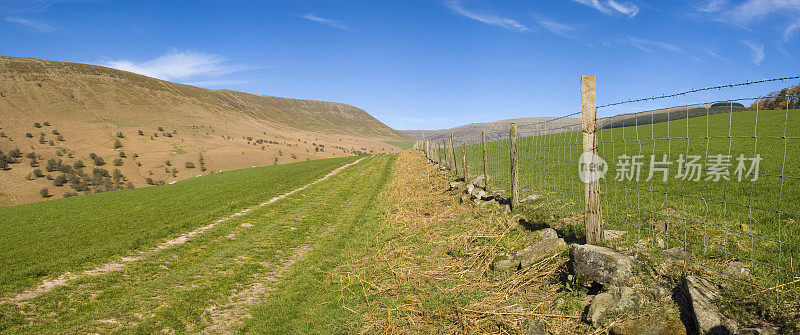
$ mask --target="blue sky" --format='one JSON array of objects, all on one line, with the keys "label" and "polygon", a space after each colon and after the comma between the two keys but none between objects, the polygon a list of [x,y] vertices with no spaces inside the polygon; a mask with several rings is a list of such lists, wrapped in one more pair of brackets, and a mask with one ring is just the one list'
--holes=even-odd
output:
[{"label": "blue sky", "polygon": [[[708,86],[800,74],[800,0],[706,0],[688,1],[582,0],[400,0],[234,1],[0,0],[0,54],[105,65],[196,86],[239,90],[259,94],[343,102],[360,107],[396,129],[432,129],[515,117],[564,115],[580,110],[579,75],[597,75],[599,104]],[[711,92],[663,101],[601,110],[601,115],[712,100],[756,96],[797,82],[793,81]]]}]

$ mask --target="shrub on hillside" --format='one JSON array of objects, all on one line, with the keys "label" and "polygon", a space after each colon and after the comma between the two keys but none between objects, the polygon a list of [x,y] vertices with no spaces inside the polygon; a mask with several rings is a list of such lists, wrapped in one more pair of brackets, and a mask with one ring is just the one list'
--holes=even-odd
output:
[{"label": "shrub on hillside", "polygon": [[60,141],[58,142],[63,142],[64,140],[64,139],[63,135],[61,135],[59,134],[56,138],[56,140]]},{"label": "shrub on hillside", "polygon": [[42,188],[39,193],[41,197],[46,198],[50,197],[51,196],[48,189],[46,188]]},{"label": "shrub on hillside", "polygon": [[193,162],[189,161],[185,163],[185,167],[188,169],[191,169],[195,168],[195,164]]},{"label": "shrub on hillside", "polygon": [[44,121],[43,124],[45,126],[51,126],[51,125],[48,121]]},{"label": "shrub on hillside", "polygon": [[163,126],[160,126],[156,129],[159,131],[163,132],[164,130]]},{"label": "shrub on hillside", "polygon": [[29,163],[31,167],[37,167],[39,166],[39,162],[36,157],[37,156],[32,156],[34,157],[30,158],[30,163]]},{"label": "shrub on hillside", "polygon": [[171,161],[167,160],[166,159],[165,164],[166,166],[170,166],[172,165]]},{"label": "shrub on hillside", "polygon": [[122,158],[126,158],[127,156],[124,151],[120,151],[119,153],[119,157]]},{"label": "shrub on hillside", "polygon": [[116,139],[113,146],[115,150],[116,149],[121,148],[123,146],[120,140],[118,139]]},{"label": "shrub on hillside", "polygon": [[24,135],[28,138],[33,138],[33,135],[29,132]]},{"label": "shrub on hillside", "polygon": [[119,138],[123,138],[126,136],[120,131],[115,135]]},{"label": "shrub on hillside", "polygon": [[79,160],[73,163],[73,168],[78,169],[80,169],[86,166],[85,165],[82,161],[83,160]]},{"label": "shrub on hillside", "polygon": [[71,197],[78,196],[78,193],[72,192],[68,192],[64,193],[63,197],[66,198]]},{"label": "shrub on hillside", "polygon": [[113,165],[116,166],[122,166],[123,164],[123,160],[119,158],[113,160]]},{"label": "shrub on hillside", "polygon": [[37,178],[45,177],[42,171],[42,170],[37,168],[32,171],[32,175]]},{"label": "shrub on hillside", "polygon": [[34,122],[33,125],[36,128],[40,128],[43,126],[38,122]]},{"label": "shrub on hillside", "polygon": [[50,132],[52,132],[52,134],[56,135],[60,135],[59,131],[55,129],[54,129]]},{"label": "shrub on hillside", "polygon": [[152,178],[147,177],[146,179],[145,177],[145,180],[146,184],[151,185],[155,185],[155,184]]},{"label": "shrub on hillside", "polygon": [[105,165],[105,162],[103,158],[98,156],[95,156],[94,160],[94,164],[97,166],[100,166]]},{"label": "shrub on hillside", "polygon": [[138,134],[139,136],[143,136],[144,134],[145,133],[141,130],[138,130]]},{"label": "shrub on hillside", "polygon": [[53,179],[53,182],[54,186],[59,187],[60,187],[67,183],[69,180],[66,174],[62,174]]}]

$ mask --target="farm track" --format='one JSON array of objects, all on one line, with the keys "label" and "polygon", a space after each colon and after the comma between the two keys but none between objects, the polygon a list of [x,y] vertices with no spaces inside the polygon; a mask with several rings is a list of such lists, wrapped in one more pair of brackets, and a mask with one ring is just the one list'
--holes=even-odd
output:
[{"label": "farm track", "polygon": [[191,238],[208,230],[219,224],[230,220],[238,216],[246,214],[251,211],[270,204],[285,198],[336,175],[344,169],[361,161],[363,158],[342,166],[332,171],[323,177],[303,186],[278,196],[272,198],[255,206],[240,211],[184,234],[176,238],[164,242],[160,244],[152,250],[140,252],[132,256],[123,257],[117,262],[107,263],[92,269],[86,270],[79,274],[66,273],[55,279],[45,281],[34,289],[25,291],[8,300],[14,303],[19,303],[25,300],[32,298],[49,291],[56,287],[65,285],[71,281],[81,277],[96,276],[119,270],[123,268],[129,263],[143,259],[147,255],[177,245],[183,244]]},{"label": "farm track", "polygon": [[33,333],[183,332],[228,333],[236,330],[244,319],[251,317],[250,308],[268,300],[280,282],[294,271],[295,267],[319,246],[352,232],[352,225],[373,203],[358,190],[372,183],[371,193],[377,193],[383,186],[374,183],[378,176],[387,174],[392,156],[381,155],[344,165],[319,180],[224,218],[121,262],[111,263],[61,280],[47,289],[31,293],[0,304],[0,308],[13,305],[19,314],[10,315],[15,325],[4,330],[13,333]]}]

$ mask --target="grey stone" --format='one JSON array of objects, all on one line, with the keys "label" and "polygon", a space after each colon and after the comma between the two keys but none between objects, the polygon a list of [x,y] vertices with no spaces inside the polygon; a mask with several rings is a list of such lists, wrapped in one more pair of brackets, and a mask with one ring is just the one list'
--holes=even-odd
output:
[{"label": "grey stone", "polygon": [[593,299],[587,314],[587,319],[593,326],[597,327],[606,321],[610,313],[623,312],[632,310],[640,306],[642,299],[632,288],[628,287],[609,286],[607,291],[599,294]]},{"label": "grey stone", "polygon": [[740,329],[737,335],[775,335],[779,334],[779,329],[774,327],[753,327],[749,328],[744,328]]},{"label": "grey stone", "polygon": [[663,284],[657,283],[652,283],[648,289],[656,298],[660,299],[671,296],[672,290],[669,286]]},{"label": "grey stone", "polygon": [[696,326],[704,334],[736,334],[738,328],[735,322],[722,315],[711,302],[720,295],[719,287],[712,282],[706,279],[694,276],[687,276],[685,280],[685,288],[689,295],[691,302],[691,306],[694,313]]},{"label": "grey stone", "polygon": [[475,188],[475,186],[471,184],[468,184],[466,187],[466,193],[471,194],[472,192]]},{"label": "grey stone", "polygon": [[544,259],[567,249],[568,247],[564,240],[560,238],[547,238],[539,241],[530,246],[527,247],[518,253],[515,258],[519,260],[521,269],[526,269]]},{"label": "grey stone", "polygon": [[558,238],[558,234],[557,233],[554,229],[550,228],[544,228],[546,229],[542,229],[535,231],[542,239],[554,238]]},{"label": "grey stone", "polygon": [[744,264],[740,262],[736,261],[729,264],[723,268],[723,274],[734,277],[739,278],[745,278],[749,277],[750,273],[750,269]]},{"label": "grey stone", "polygon": [[583,245],[573,244],[570,249],[570,254],[573,273],[584,285],[588,285],[593,282],[605,285],[612,285],[623,286],[627,285],[632,273],[635,261],[632,258],[607,248],[593,245]]},{"label": "grey stone", "polygon": [[495,271],[511,271],[516,270],[519,266],[519,261],[515,260],[513,255],[503,254],[495,260],[492,266]]},{"label": "grey stone", "polygon": [[537,320],[531,320],[530,322],[530,326],[526,329],[525,334],[526,335],[548,335],[550,334],[547,330],[545,326],[541,321]]},{"label": "grey stone", "polygon": [[463,188],[464,187],[464,183],[462,182],[454,181],[449,183],[450,189],[451,190],[459,190]]},{"label": "grey stone", "polygon": [[493,264],[493,269],[500,271],[504,271],[522,269],[526,269],[544,259],[567,249],[567,246],[564,240],[559,238],[547,238],[539,241],[527,247],[514,255],[503,255],[496,260]]},{"label": "grey stone", "polygon": [[540,197],[536,194],[532,194],[520,200],[520,202],[534,201]]},{"label": "grey stone", "polygon": [[477,187],[482,187],[483,185],[484,176],[482,175],[478,175],[480,176],[477,176],[470,181],[471,184]]},{"label": "grey stone", "polygon": [[685,250],[681,247],[674,247],[672,248],[664,251],[666,254],[674,258],[681,259],[691,260],[695,258],[691,250]]},{"label": "grey stone", "polygon": [[612,326],[608,332],[612,335],[687,335],[686,327],[680,321],[678,315],[668,315],[663,317],[657,317],[645,318],[641,317],[626,320]]}]

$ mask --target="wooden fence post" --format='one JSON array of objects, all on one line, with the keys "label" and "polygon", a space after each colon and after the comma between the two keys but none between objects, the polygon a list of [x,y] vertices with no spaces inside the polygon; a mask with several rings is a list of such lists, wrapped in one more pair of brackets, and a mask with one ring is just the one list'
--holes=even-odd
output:
[{"label": "wooden fence post", "polygon": [[514,210],[518,206],[519,202],[518,175],[518,168],[517,145],[517,123],[511,123],[510,130],[510,147],[511,169],[511,209]]},{"label": "wooden fence post", "polygon": [[435,162],[438,166],[440,164],[438,152],[438,142],[432,142],[433,146],[434,155],[435,159]]},{"label": "wooden fence post", "polygon": [[466,184],[469,180],[468,171],[466,148],[465,142],[462,142],[462,151],[463,177]]},{"label": "wooden fence post", "polygon": [[487,158],[486,137],[486,133],[484,129],[482,132],[482,141],[483,163],[484,185],[484,190],[488,191],[488,181],[487,162]]},{"label": "wooden fence post", "polygon": [[453,135],[450,135],[449,150],[451,154],[451,159],[452,157],[451,163],[453,172],[458,173],[455,155],[455,149],[453,143]]},{"label": "wooden fence post", "polygon": [[[599,169],[598,163],[593,161],[589,163],[589,177],[585,185],[585,218],[586,238],[588,244],[601,244],[604,240],[604,234],[601,209],[599,178],[596,178]],[[597,125],[596,121],[597,117],[596,98],[596,76],[581,76],[582,123],[583,153],[592,153],[592,158],[597,157],[597,148],[596,135]]]}]

